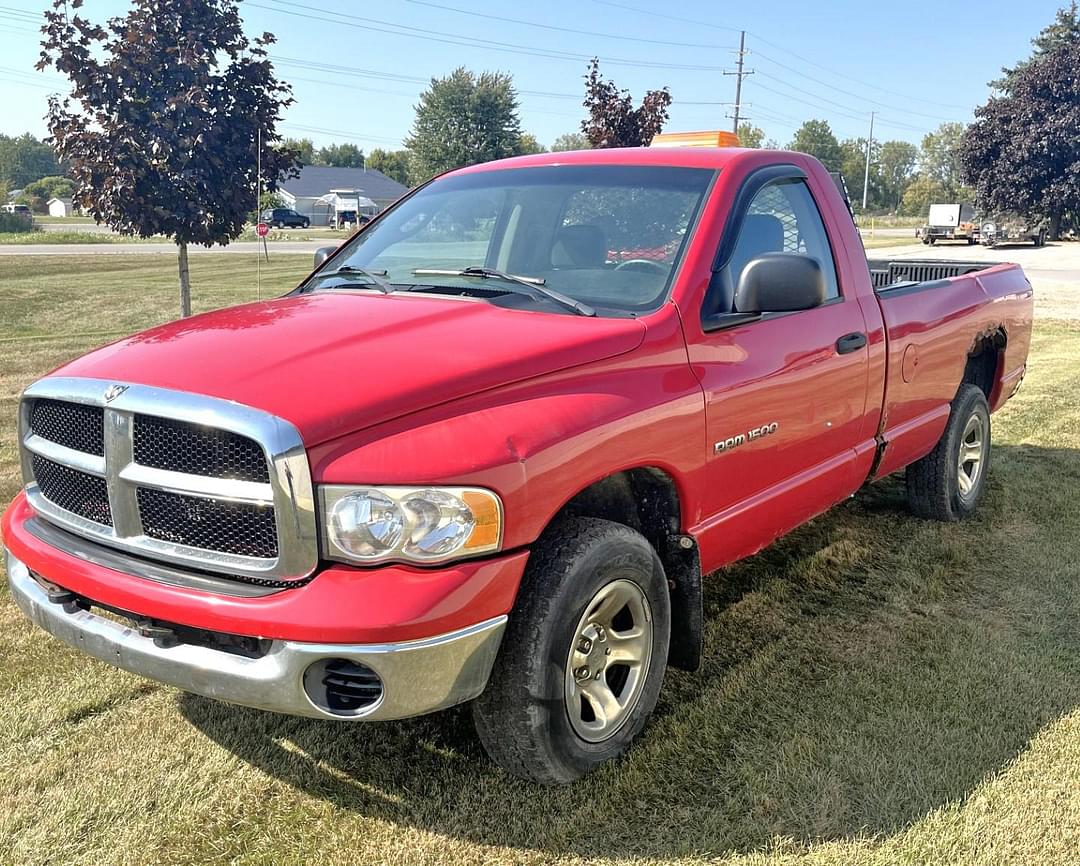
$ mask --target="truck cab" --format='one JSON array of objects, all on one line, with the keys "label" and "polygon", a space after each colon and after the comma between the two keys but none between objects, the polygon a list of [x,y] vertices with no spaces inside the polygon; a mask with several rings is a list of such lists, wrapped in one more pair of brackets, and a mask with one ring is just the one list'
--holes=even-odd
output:
[{"label": "truck cab", "polygon": [[290,294],[153,328],[72,361],[26,389],[20,405],[19,443],[25,487],[2,518],[7,572],[17,604],[46,632],[110,664],[217,699],[319,719],[356,722],[398,719],[468,702],[487,754],[514,774],[545,784],[568,782],[622,753],[644,731],[669,666],[695,670],[703,654],[701,582],[719,567],[751,554],[885,474],[905,471],[910,507],[925,518],[960,521],[975,512],[990,464],[990,417],[1021,385],[1033,313],[1030,284],[1015,265],[867,262],[857,229],[835,183],[816,159],[799,153],[707,147],[657,147],[534,155],[452,171],[411,192],[328,256]]}]

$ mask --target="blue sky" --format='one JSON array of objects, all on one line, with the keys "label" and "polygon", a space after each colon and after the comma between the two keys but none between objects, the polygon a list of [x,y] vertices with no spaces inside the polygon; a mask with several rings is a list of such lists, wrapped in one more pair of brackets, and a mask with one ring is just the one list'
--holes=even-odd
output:
[{"label": "blue sky", "polygon": [[[511,72],[520,93],[522,126],[546,145],[563,132],[579,130],[585,58],[599,54],[602,72],[638,97],[648,88],[667,85],[675,98],[668,130],[729,128],[735,78],[722,72],[734,69],[739,29],[747,29],[747,68],[756,72],[744,82],[745,113],[771,137],[785,145],[802,119],[825,118],[840,138],[864,135],[871,110],[878,112],[874,138],[914,141],[944,120],[971,120],[971,109],[988,97],[987,81],[1029,52],[1030,39],[1053,18],[1058,1],[966,3],[918,4],[770,2],[734,4],[693,0],[666,4],[648,0],[550,0],[542,4],[510,4],[496,0],[383,0],[379,4],[344,0],[245,0],[240,7],[250,36],[268,29],[279,37],[272,53],[281,76],[292,83],[297,101],[287,114],[283,134],[314,139],[317,144],[351,140],[365,149],[398,147],[409,129],[418,95],[432,76],[440,76],[457,66]],[[55,72],[36,73],[38,16],[49,0],[0,0],[0,133],[44,135],[45,98],[63,82]],[[99,22],[130,7],[125,0],[86,0],[83,13]]]}]

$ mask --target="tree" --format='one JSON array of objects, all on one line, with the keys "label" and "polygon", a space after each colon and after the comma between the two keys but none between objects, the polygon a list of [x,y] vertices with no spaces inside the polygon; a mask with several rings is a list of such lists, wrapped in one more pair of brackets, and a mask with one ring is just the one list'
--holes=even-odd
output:
[{"label": "tree", "polygon": [[944,191],[947,200],[957,200],[967,197],[970,193],[963,188],[963,172],[958,151],[965,132],[965,124],[957,122],[941,124],[935,132],[927,133],[922,140],[920,160],[920,171],[936,180]]},{"label": "tree", "polygon": [[177,243],[181,316],[191,315],[188,244],[224,244],[241,234],[258,186],[256,165],[261,161],[263,183],[272,192],[281,178],[295,171],[297,153],[280,146],[276,127],[282,110],[292,103],[289,87],[276,78],[266,50],[275,39],[269,32],[250,42],[244,34],[235,0],[135,0],[130,12],[99,26],[77,14],[83,0],[54,0],[53,11],[47,11],[39,70],[51,65],[71,79],[71,95],[50,97],[47,119],[52,141],[61,157],[70,162],[75,203],[122,234],[144,236],[167,235]]},{"label": "tree", "polygon": [[498,72],[473,73],[460,66],[445,78],[432,80],[428,89],[421,94],[413,126],[406,143],[411,156],[412,176],[419,181],[450,169],[512,156],[520,152],[522,134],[518,114],[518,103],[511,76]]},{"label": "tree", "polygon": [[[864,181],[866,177],[866,139],[862,138],[846,139],[840,143],[841,159],[839,170],[844,178],[852,204],[862,208]],[[880,158],[880,143],[874,142],[870,155],[869,190],[867,197],[867,211],[872,210],[879,206],[881,185],[878,163]]]},{"label": "tree", "polygon": [[362,149],[353,143],[334,144],[318,149],[313,160],[315,165],[341,167],[362,168],[365,164],[365,157]]},{"label": "tree", "polygon": [[902,213],[909,215],[927,217],[931,203],[947,202],[950,198],[939,181],[931,175],[920,173],[909,184],[903,193],[901,207]]},{"label": "tree", "polygon": [[1070,43],[1064,43],[1036,55],[1016,70],[1004,95],[994,97],[975,111],[976,121],[967,129],[956,157],[967,179],[974,184],[979,204],[992,211],[1017,212],[1029,217],[1044,216],[1049,219],[1049,236],[1058,239],[1065,218],[1080,211],[1080,133],[1080,34]]},{"label": "tree", "polygon": [[827,121],[821,120],[807,120],[797,131],[788,149],[809,154],[817,158],[830,171],[840,171],[843,159],[843,152]]},{"label": "tree", "polygon": [[368,156],[366,160],[366,166],[370,169],[376,170],[404,185],[409,185],[409,154],[407,150],[388,151],[383,149],[375,148]]},{"label": "tree", "polygon": [[315,165],[315,149],[314,142],[309,138],[285,138],[280,149],[295,152],[299,161],[300,165]]},{"label": "tree", "polygon": [[24,186],[18,202],[27,204],[34,212],[43,213],[47,212],[47,202],[53,198],[70,198],[73,191],[73,183],[69,178],[58,176],[52,176],[33,181]]},{"label": "tree", "polygon": [[918,159],[918,149],[907,141],[893,140],[881,144],[877,161],[881,195],[880,202],[887,210],[895,211],[900,208],[905,190],[911,181]]},{"label": "tree", "polygon": [[740,123],[737,132],[741,146],[748,148],[761,149],[765,142],[765,134],[764,130],[749,123]]},{"label": "tree", "polygon": [[27,132],[21,136],[15,137],[0,135],[0,181],[10,189],[19,189],[40,178],[62,174],[55,151],[46,143],[40,141]]},{"label": "tree", "polygon": [[659,133],[668,119],[672,97],[667,88],[647,91],[640,106],[634,109],[632,98],[628,90],[618,88],[614,82],[604,80],[600,75],[598,58],[592,58],[586,77],[586,96],[583,104],[590,116],[580,124],[582,131],[593,147],[627,147],[648,146],[655,135]]},{"label": "tree", "polygon": [[588,139],[580,132],[563,133],[556,138],[550,149],[553,152],[561,152],[591,149],[592,146]]},{"label": "tree", "polygon": [[537,154],[547,152],[547,149],[539,143],[535,136],[530,133],[523,133],[521,137],[518,152],[519,155]]}]

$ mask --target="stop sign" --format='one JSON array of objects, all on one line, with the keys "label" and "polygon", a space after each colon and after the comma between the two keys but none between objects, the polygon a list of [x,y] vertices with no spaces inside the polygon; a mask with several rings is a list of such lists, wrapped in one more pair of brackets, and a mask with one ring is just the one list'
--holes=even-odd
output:
[{"label": "stop sign", "polygon": [[261,238],[267,236],[269,232],[269,227],[267,223],[259,222],[256,227],[256,231],[257,235]]}]

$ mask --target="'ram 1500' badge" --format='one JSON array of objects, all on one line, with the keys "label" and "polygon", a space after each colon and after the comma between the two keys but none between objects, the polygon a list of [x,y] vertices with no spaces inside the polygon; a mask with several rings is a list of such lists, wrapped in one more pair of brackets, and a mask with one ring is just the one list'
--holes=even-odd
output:
[{"label": "'ram 1500' badge", "polygon": [[745,434],[739,434],[714,443],[714,454],[724,453],[744,444],[768,435],[774,434],[778,428],[778,422],[773,422],[748,430]]}]

